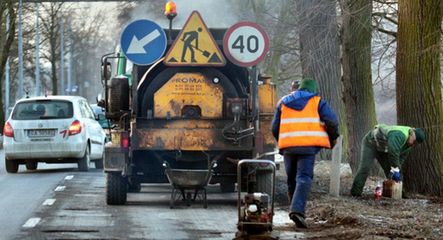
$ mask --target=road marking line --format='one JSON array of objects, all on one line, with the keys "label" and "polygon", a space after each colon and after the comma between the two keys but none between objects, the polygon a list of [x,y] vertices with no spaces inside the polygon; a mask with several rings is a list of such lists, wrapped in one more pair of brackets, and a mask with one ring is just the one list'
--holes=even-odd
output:
[{"label": "road marking line", "polygon": [[42,205],[48,205],[46,206],[53,205],[56,200],[57,199],[46,199],[43,203]]},{"label": "road marking line", "polygon": [[75,175],[69,175],[65,177],[65,180],[72,180],[74,176]]},{"label": "road marking line", "polygon": [[34,227],[40,222],[41,218],[31,218],[23,225],[22,226],[22,227],[27,228],[32,228]]},{"label": "road marking line", "polygon": [[55,190],[53,191],[61,191],[65,190],[66,186],[57,186]]}]

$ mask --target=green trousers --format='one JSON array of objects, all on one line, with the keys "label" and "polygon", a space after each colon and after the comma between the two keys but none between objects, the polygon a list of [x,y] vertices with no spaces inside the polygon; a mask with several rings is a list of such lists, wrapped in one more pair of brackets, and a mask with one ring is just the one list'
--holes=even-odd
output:
[{"label": "green trousers", "polygon": [[351,196],[361,196],[366,180],[374,163],[374,159],[377,159],[379,163],[383,169],[387,178],[389,176],[391,167],[389,162],[387,153],[379,152],[376,149],[375,141],[373,136],[372,132],[367,133],[363,139],[361,146],[361,150],[359,162],[358,169],[353,182],[351,190]]}]

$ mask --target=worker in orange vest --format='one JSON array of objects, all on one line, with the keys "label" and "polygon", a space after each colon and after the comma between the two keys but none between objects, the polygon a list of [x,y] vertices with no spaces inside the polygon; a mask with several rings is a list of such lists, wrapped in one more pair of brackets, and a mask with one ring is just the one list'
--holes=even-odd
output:
[{"label": "worker in orange vest", "polygon": [[327,102],[319,97],[317,93],[317,82],[312,79],[306,78],[301,81],[298,89],[283,97],[279,102],[272,123],[272,132],[277,141],[280,152],[284,157],[285,168],[287,173],[288,195],[290,203],[290,219],[295,222],[296,226],[300,228],[308,228],[305,219],[305,212],[306,204],[310,191],[313,175],[315,156],[322,148],[330,148],[334,146],[339,135],[338,126],[338,121],[336,115]]}]

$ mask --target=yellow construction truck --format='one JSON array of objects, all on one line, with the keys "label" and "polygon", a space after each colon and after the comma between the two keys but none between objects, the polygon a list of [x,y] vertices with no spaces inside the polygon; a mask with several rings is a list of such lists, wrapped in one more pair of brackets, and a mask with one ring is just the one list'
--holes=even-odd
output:
[{"label": "yellow construction truck", "polygon": [[[277,99],[276,90],[269,78],[259,73],[255,66],[249,67],[240,66],[229,59],[223,51],[223,39],[228,29],[209,29],[204,25],[191,26],[188,19],[188,24],[180,30],[165,29],[166,39],[165,53],[152,63],[142,65],[134,62],[130,73],[125,73],[125,66],[130,54],[118,53],[105,55],[102,59],[102,75],[105,97],[101,104],[105,109],[106,117],[112,122],[111,141],[105,146],[104,169],[106,176],[106,198],[108,204],[125,204],[127,192],[140,192],[141,183],[168,183],[163,166],[164,161],[174,169],[207,169],[211,163],[216,162],[211,172],[212,176],[209,184],[220,184],[221,192],[231,192],[235,190],[237,162],[241,159],[250,159],[275,150],[275,143],[270,130],[270,125]],[[194,27],[200,35],[199,46],[182,37]],[[270,184],[272,175],[265,174],[257,178],[257,184],[262,185]],[[211,47],[203,43],[206,37],[216,45]],[[113,74],[111,69],[117,66],[117,71]],[[263,158],[273,159],[273,154]]]}]

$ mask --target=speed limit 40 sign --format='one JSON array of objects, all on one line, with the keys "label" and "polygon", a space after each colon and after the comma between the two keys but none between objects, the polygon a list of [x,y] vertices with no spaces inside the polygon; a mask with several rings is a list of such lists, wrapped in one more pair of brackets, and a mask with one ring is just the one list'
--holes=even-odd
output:
[{"label": "speed limit 40 sign", "polygon": [[225,34],[223,42],[224,46],[224,52],[229,60],[237,65],[245,67],[249,67],[257,64],[262,61],[269,49],[269,37],[261,26],[257,24],[252,22],[243,21],[237,23],[229,28]]}]

